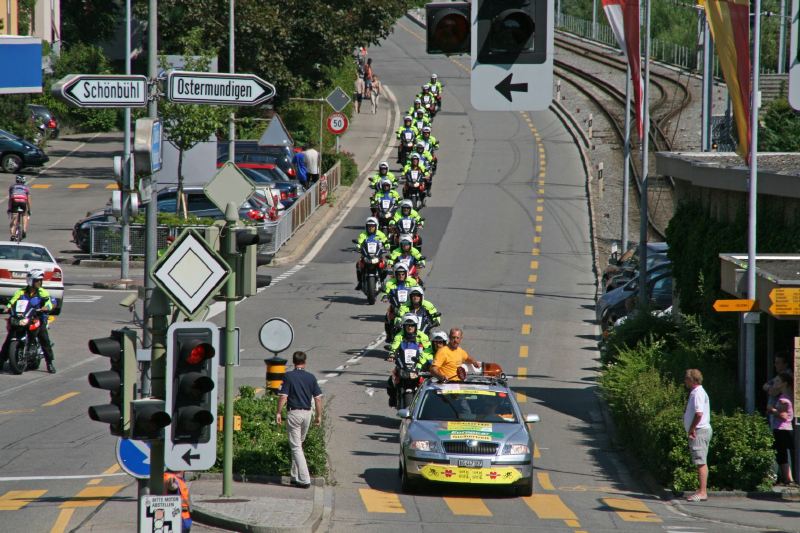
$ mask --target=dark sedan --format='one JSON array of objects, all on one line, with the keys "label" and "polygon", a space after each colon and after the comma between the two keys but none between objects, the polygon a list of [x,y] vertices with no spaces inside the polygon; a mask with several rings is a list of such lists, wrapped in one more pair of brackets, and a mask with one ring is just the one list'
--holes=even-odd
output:
[{"label": "dark sedan", "polygon": [[0,167],[4,172],[11,173],[18,173],[23,169],[29,167],[36,167],[44,165],[50,158],[39,148],[30,142],[4,130],[0,130]]},{"label": "dark sedan", "polygon": [[261,184],[269,185],[280,193],[280,200],[284,207],[288,209],[304,192],[302,185],[291,179],[277,167],[273,165],[266,165],[262,168],[257,169],[251,168],[240,168],[245,175],[253,181],[256,185]]}]

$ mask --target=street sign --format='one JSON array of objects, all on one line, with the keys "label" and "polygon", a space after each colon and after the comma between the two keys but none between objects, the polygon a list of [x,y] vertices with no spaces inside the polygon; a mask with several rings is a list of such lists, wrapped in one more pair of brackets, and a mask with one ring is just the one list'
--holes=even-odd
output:
[{"label": "street sign", "polygon": [[270,121],[269,125],[260,138],[258,142],[258,146],[279,146],[292,147],[294,143],[293,139],[287,129],[279,115],[276,113]]},{"label": "street sign", "polygon": [[351,99],[349,96],[341,87],[337,86],[326,98],[326,102],[330,105],[333,110],[337,112],[340,112],[350,103]]},{"label": "street sign", "polygon": [[755,306],[755,300],[743,299],[719,299],[714,302],[713,307],[716,312],[747,312],[752,310]]},{"label": "street sign", "polygon": [[234,163],[228,161],[220,168],[214,176],[204,187],[204,191],[207,197],[224,213],[229,202],[233,202],[237,209],[255,192],[256,186]]},{"label": "street sign", "polygon": [[346,115],[336,112],[330,114],[327,119],[327,128],[329,132],[336,135],[340,135],[344,133],[348,127],[348,121]]},{"label": "street sign", "polygon": [[170,70],[167,74],[167,83],[166,96],[170,101],[179,103],[244,106],[252,106],[260,104],[274,97],[276,92],[275,87],[268,82],[252,74],[234,74],[199,72]]},{"label": "street sign", "polygon": [[770,313],[777,316],[781,316],[800,315],[800,288],[776,288],[771,290],[769,296],[772,304],[769,308]]},{"label": "street sign", "polygon": [[179,495],[143,495],[141,498],[139,521],[139,532],[182,532],[181,500]]},{"label": "street sign", "polygon": [[155,282],[175,305],[187,316],[193,320],[207,301],[218,292],[230,274],[230,267],[205,241],[197,232],[187,228],[168,249],[153,267],[151,274]]},{"label": "street sign", "polygon": [[141,479],[149,478],[150,474],[150,443],[145,441],[136,440],[125,438],[121,438],[117,440],[116,449],[116,454],[118,463],[121,468],[130,475],[136,478]]},{"label": "street sign", "polygon": [[292,344],[294,333],[291,324],[285,319],[279,317],[275,317],[266,321],[259,330],[259,341],[264,348],[272,353],[277,354],[287,349]]},{"label": "street sign", "polygon": [[554,0],[509,4],[492,0],[473,0],[471,11],[471,102],[474,109],[490,111],[518,111],[546,109],[551,104],[553,94],[554,18]]},{"label": "street sign", "polygon": [[138,107],[146,107],[148,102],[148,96],[147,77],[139,75],[105,75],[69,74],[52,86],[51,92],[53,96],[77,107],[92,108]]}]

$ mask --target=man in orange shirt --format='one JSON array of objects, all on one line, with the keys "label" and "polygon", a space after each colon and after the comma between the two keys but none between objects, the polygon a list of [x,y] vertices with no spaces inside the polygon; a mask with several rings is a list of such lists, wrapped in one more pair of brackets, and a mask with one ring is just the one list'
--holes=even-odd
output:
[{"label": "man in orange shirt", "polygon": [[477,367],[481,366],[480,362],[470,357],[464,349],[460,348],[460,344],[464,334],[460,328],[451,328],[449,335],[449,341],[447,345],[442,347],[437,351],[430,369],[432,375],[442,380],[450,380],[457,379],[457,370],[462,364],[467,363]]}]

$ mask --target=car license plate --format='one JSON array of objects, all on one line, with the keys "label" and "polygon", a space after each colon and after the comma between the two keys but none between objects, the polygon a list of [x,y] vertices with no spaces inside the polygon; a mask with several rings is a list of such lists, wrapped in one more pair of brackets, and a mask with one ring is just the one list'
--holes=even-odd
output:
[{"label": "car license plate", "polygon": [[21,271],[23,272],[19,272],[16,271],[12,272],[12,278],[17,279],[23,279],[27,277],[27,272]]},{"label": "car license plate", "polygon": [[483,461],[478,459],[458,459],[458,467],[477,468],[481,468],[483,465]]}]

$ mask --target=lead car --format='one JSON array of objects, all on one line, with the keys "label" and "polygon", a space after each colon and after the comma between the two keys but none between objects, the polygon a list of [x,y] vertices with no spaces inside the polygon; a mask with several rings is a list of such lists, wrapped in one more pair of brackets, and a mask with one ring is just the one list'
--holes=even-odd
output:
[{"label": "lead car", "polygon": [[539,422],[539,416],[535,414],[523,415],[505,380],[499,377],[467,376],[463,382],[436,383],[433,379],[426,381],[420,388],[410,408],[398,410],[398,416],[402,419],[400,430],[400,462],[399,466],[403,492],[413,493],[423,482],[491,485],[508,487],[520,496],[530,496],[533,490],[533,439],[528,424]]}]

